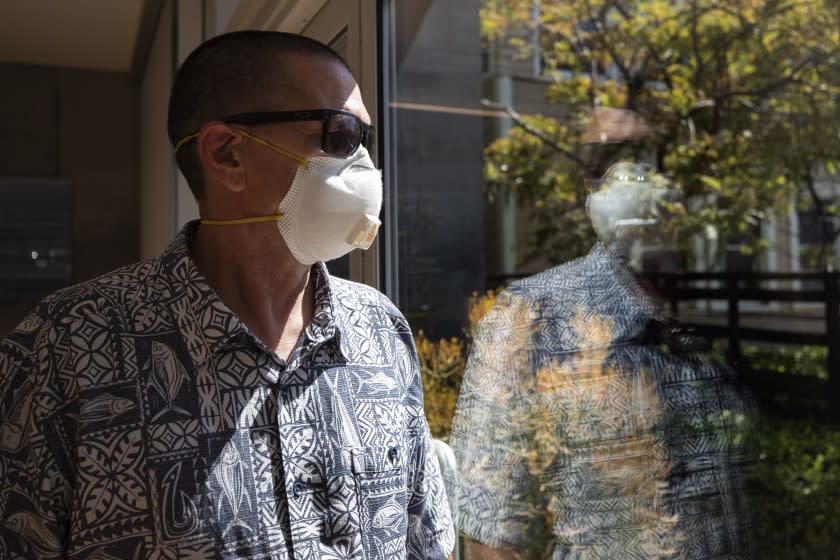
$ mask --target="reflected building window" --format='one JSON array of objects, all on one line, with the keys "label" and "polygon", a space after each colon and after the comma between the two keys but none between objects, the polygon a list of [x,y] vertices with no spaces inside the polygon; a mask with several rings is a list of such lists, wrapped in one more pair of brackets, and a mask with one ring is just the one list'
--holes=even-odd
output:
[{"label": "reflected building window", "polygon": [[7,303],[34,303],[48,294],[71,283],[72,275],[72,187],[69,179],[40,178],[0,178],[0,301]]}]

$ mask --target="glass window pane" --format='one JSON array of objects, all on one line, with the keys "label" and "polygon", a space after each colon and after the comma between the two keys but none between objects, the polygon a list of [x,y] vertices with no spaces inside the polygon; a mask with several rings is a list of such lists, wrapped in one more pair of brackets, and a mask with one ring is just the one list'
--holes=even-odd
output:
[{"label": "glass window pane", "polygon": [[393,273],[398,279],[397,300],[413,326],[424,377],[427,415],[434,435],[450,442],[460,463],[457,522],[475,553],[484,546],[534,557],[629,557],[746,555],[749,536],[755,557],[831,556],[837,544],[834,499],[840,483],[825,473],[840,471],[840,430],[826,419],[840,408],[840,326],[837,265],[840,233],[840,47],[836,3],[819,0],[563,0],[425,0],[385,3],[389,58],[387,100],[394,132],[392,161],[398,230]]}]

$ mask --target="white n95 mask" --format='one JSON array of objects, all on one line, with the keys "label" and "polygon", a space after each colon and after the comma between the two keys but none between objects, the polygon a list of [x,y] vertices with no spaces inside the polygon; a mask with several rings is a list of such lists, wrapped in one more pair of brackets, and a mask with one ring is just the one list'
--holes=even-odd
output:
[{"label": "white n95 mask", "polygon": [[666,197],[667,192],[665,188],[655,183],[647,172],[641,166],[626,162],[621,162],[608,169],[600,189],[587,197],[586,207],[594,229],[600,239],[608,243],[636,235],[643,230],[652,231],[659,225],[660,207]]},{"label": "white n95 mask", "polygon": [[280,203],[276,214],[232,219],[202,219],[200,223],[210,225],[234,225],[276,221],[281,235],[296,260],[302,264],[308,265],[341,257],[354,249],[368,249],[375,238],[380,224],[378,217],[382,203],[382,179],[380,170],[376,169],[366,149],[362,145],[348,158],[326,157],[302,158],[247,131],[238,130],[241,135],[296,161],[299,165],[288,192]]},{"label": "white n95 mask", "polygon": [[345,159],[330,157],[314,157],[307,160],[307,165],[300,164],[288,192],[278,206],[278,213],[284,216],[278,222],[278,227],[283,238],[295,259],[305,265],[331,260],[342,256],[357,248],[368,249],[375,238],[381,222],[378,218],[382,203],[382,182],[381,171],[376,169],[366,149],[360,146],[354,154]]}]

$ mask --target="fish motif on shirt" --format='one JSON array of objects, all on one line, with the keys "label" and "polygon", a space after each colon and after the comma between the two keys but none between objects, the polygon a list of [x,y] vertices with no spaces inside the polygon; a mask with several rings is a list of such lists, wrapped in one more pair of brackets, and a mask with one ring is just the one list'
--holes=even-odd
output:
[{"label": "fish motif on shirt", "polygon": [[28,541],[30,545],[43,555],[51,556],[56,553],[61,551],[62,546],[56,535],[50,532],[43,522],[31,512],[27,511],[20,511],[10,515],[6,520],[5,524]]},{"label": "fish motif on shirt", "polygon": [[325,377],[327,384],[335,397],[334,402],[334,412],[333,421],[337,428],[336,432],[339,438],[337,442],[340,446],[358,449],[363,447],[361,440],[358,434],[357,429],[344,403],[344,399],[340,397],[341,393],[338,386],[338,379],[332,381],[329,377]]},{"label": "fish motif on shirt", "polygon": [[359,386],[360,391],[365,387],[369,388],[372,392],[376,392],[389,391],[397,387],[397,382],[393,377],[384,372],[380,371],[373,376],[362,380]]},{"label": "fish motif on shirt", "polygon": [[5,419],[0,425],[0,449],[7,452],[16,453],[21,450],[27,432],[26,425],[26,419],[29,413],[34,393],[34,382],[31,377],[24,379],[15,392],[18,398],[8,412]]},{"label": "fish motif on shirt", "polygon": [[392,496],[376,513],[372,520],[372,527],[379,529],[391,528],[394,532],[402,529],[402,523],[406,510],[396,501],[396,496]]},{"label": "fish motif on shirt", "polygon": [[153,341],[151,346],[152,354],[152,371],[150,377],[150,383],[166,402],[166,407],[156,413],[152,419],[153,423],[169,411],[189,416],[189,412],[175,405],[174,401],[180,391],[183,384],[188,381],[188,374],[171,347],[157,341]]},{"label": "fish motif on shirt", "polygon": [[81,417],[84,421],[91,422],[98,422],[107,420],[111,421],[135,407],[135,403],[128,399],[117,397],[108,393],[104,393],[81,407]]},{"label": "fish motif on shirt", "polygon": [[233,442],[228,442],[223,449],[213,472],[221,487],[218,506],[218,512],[221,520],[223,502],[227,501],[230,506],[232,518],[222,533],[222,539],[233,526],[239,526],[252,533],[252,529],[239,518],[243,500],[247,498],[245,494],[244,474],[240,456]]}]

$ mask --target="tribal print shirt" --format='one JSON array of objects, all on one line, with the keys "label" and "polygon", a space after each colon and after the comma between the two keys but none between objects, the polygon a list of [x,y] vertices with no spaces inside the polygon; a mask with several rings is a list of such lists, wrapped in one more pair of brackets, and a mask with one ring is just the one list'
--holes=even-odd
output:
[{"label": "tribal print shirt", "polygon": [[182,231],[160,257],[58,292],[45,299],[0,346],[0,558],[139,559],[155,558],[354,559],[443,559],[453,550],[454,538],[449,510],[424,415],[421,383],[411,332],[401,313],[382,295],[371,288],[329,276],[324,265],[313,266],[316,306],[314,315],[287,363],[259,341],[206,283],[189,255],[188,244],[197,226],[193,222]]},{"label": "tribal print shirt", "polygon": [[458,463],[456,526],[470,538],[495,548],[512,549],[527,559],[731,559],[743,557],[748,538],[748,510],[745,500],[745,438],[751,415],[728,366],[716,358],[704,341],[673,328],[617,257],[600,243],[587,256],[511,284],[478,326],[456,410],[450,442]]}]

